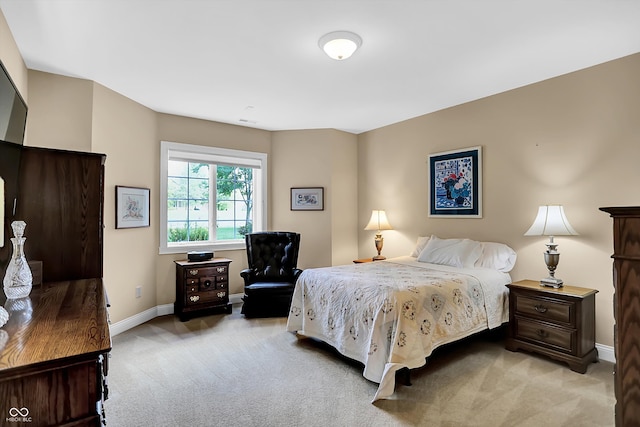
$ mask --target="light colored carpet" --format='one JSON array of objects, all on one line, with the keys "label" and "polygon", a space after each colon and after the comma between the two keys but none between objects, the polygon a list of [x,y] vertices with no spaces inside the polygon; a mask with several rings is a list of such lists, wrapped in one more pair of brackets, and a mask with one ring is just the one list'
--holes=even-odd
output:
[{"label": "light colored carpet", "polygon": [[397,386],[394,399],[370,403],[378,385],[363,378],[361,366],[338,355],[330,348],[314,340],[304,339],[285,331],[286,318],[268,319],[245,319],[235,305],[233,313],[201,317],[183,323],[173,316],[160,317],[114,337],[109,375],[110,399],[105,402],[107,425],[112,427],[163,426],[416,426],[596,426],[614,426],[613,364],[606,362],[591,364],[584,375],[573,372],[564,364],[528,353],[505,351],[502,341],[479,336],[437,351],[424,368],[411,372],[412,386]]}]

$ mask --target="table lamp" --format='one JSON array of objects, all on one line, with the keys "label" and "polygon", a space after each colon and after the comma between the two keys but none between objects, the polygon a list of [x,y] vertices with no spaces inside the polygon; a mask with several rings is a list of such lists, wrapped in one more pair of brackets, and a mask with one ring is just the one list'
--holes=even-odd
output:
[{"label": "table lamp", "polygon": [[392,230],[392,228],[388,221],[386,214],[384,210],[373,210],[371,217],[368,224],[366,225],[365,230],[376,230],[377,232],[374,239],[376,248],[378,254],[372,258],[374,261],[379,260],[383,260],[387,258],[383,256],[382,257],[381,252],[383,245],[383,239],[381,231],[384,230]]},{"label": "table lamp", "polygon": [[562,287],[563,283],[562,279],[556,278],[555,273],[559,260],[560,253],[557,250],[557,245],[554,241],[554,236],[563,235],[579,235],[571,226],[566,216],[562,205],[547,205],[543,206],[539,206],[538,212],[533,224],[525,234],[525,236],[549,236],[550,240],[546,245],[548,250],[544,253],[544,257],[550,276],[540,281],[541,286],[548,286],[556,288]]}]

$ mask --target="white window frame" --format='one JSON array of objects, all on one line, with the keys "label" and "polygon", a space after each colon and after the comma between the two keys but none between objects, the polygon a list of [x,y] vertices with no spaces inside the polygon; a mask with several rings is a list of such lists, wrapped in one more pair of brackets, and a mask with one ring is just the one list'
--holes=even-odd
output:
[{"label": "white window frame", "polygon": [[229,164],[252,167],[260,170],[260,174],[254,174],[255,186],[253,205],[255,219],[253,223],[254,231],[267,230],[267,154],[263,153],[181,143],[165,141],[161,141],[160,166],[160,241],[159,254],[170,254],[209,250],[213,251],[242,250],[246,249],[244,241],[237,240],[229,241],[169,243],[167,239],[168,199],[167,189],[168,177],[168,163],[170,159],[180,159],[198,162],[198,161]]}]

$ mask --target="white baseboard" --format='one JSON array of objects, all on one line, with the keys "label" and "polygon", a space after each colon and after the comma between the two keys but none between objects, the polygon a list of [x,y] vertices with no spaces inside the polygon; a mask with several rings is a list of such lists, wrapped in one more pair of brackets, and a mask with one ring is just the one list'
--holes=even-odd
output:
[{"label": "white baseboard", "polygon": [[230,294],[229,297],[229,301],[233,304],[238,304],[242,303],[242,298],[244,294],[240,293],[238,294]]},{"label": "white baseboard", "polygon": [[[111,336],[117,335],[137,326],[153,319],[156,317],[166,315],[173,314],[174,310],[173,304],[163,304],[149,309],[123,320],[110,325]],[[600,360],[615,363],[615,353],[613,347],[596,343],[596,347],[598,351],[598,356]],[[229,299],[232,304],[242,303],[242,298],[243,294],[229,294]]]},{"label": "white baseboard", "polygon": [[[118,322],[110,324],[110,328],[111,336],[115,336],[126,331],[160,316],[174,314],[174,305],[172,304],[166,304],[153,307],[135,315]],[[243,294],[229,294],[229,299],[232,304],[241,303]]]},{"label": "white baseboard", "polygon": [[115,336],[126,331],[151,320],[159,316],[173,313],[173,304],[164,305],[153,307],[135,315],[110,325],[110,331],[112,336]]},{"label": "white baseboard", "polygon": [[615,352],[613,347],[600,344],[596,343],[596,347],[598,351],[598,358],[601,360],[613,363],[615,363]]}]

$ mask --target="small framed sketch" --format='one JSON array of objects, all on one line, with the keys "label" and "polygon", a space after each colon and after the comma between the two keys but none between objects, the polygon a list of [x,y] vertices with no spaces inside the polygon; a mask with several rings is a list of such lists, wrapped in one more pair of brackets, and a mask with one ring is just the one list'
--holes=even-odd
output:
[{"label": "small framed sketch", "polygon": [[129,228],[150,227],[150,189],[144,188],[121,186],[116,186],[116,229]]},{"label": "small framed sketch", "polygon": [[324,187],[305,187],[303,188],[291,188],[291,210],[308,210],[319,211],[324,210]]},{"label": "small framed sketch", "polygon": [[433,217],[482,218],[482,147],[478,146],[469,148],[433,154],[429,155],[429,216]]}]

